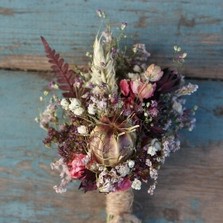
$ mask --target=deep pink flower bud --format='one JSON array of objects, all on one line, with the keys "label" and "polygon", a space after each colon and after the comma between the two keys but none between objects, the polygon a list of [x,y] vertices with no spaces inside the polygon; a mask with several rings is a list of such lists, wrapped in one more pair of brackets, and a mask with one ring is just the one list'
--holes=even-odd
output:
[{"label": "deep pink flower bud", "polygon": [[124,79],[120,81],[119,85],[121,89],[121,93],[125,96],[129,96],[128,95],[130,91],[129,84],[127,80],[125,79]]},{"label": "deep pink flower bud", "polygon": [[76,154],[72,162],[71,163],[70,173],[72,177],[72,178],[76,179],[80,179],[83,175],[85,168],[86,170],[85,165],[85,163],[86,155],[82,154]]}]

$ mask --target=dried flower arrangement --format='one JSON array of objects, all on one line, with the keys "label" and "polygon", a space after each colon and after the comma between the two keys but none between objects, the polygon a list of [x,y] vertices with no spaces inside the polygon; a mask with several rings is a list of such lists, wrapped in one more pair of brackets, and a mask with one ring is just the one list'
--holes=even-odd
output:
[{"label": "dried flower arrangement", "polygon": [[[38,121],[43,128],[47,130],[48,134],[43,143],[50,147],[54,145],[58,148],[59,160],[51,164],[52,169],[60,170],[61,183],[53,188],[59,193],[65,192],[67,184],[74,180],[80,180],[79,188],[85,191],[97,190],[104,193],[125,191],[130,188],[140,191],[142,183],[149,183],[148,193],[152,194],[157,184],[158,170],[170,153],[180,149],[179,130],[184,129],[192,130],[195,123],[194,114],[197,107],[186,109],[184,96],[189,95],[197,90],[198,86],[190,83],[185,85],[184,77],[176,69],[168,68],[162,69],[159,65],[149,64],[150,55],[147,51],[144,44],[136,44],[129,50],[122,50],[120,46],[120,39],[113,36],[111,28],[108,24],[104,30],[96,35],[93,47],[93,55],[89,54],[91,59],[91,64],[85,71],[76,69],[72,70],[66,62],[49,45],[45,39],[41,37],[50,64],[56,76],[56,81],[50,84],[51,89],[60,89],[63,95],[54,94],[50,99],[45,111],[40,114]],[[175,62],[182,63],[187,54],[175,45],[174,50],[176,54]],[[125,38],[124,31],[127,23],[121,23],[119,36]],[[98,11],[99,16],[104,19],[105,15],[102,11]],[[48,96],[48,91],[43,93]]]}]

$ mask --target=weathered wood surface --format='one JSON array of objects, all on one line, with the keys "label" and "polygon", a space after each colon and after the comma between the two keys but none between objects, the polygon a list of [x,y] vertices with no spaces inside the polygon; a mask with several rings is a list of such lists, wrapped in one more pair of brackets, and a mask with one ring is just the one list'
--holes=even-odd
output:
[{"label": "weathered wood surface", "polygon": [[[57,195],[52,188],[59,180],[58,175],[50,170],[49,163],[56,158],[56,151],[45,149],[41,142],[45,132],[39,128],[34,119],[42,105],[39,101],[39,97],[47,85],[48,79],[47,75],[33,72],[5,71],[1,70],[0,75],[0,155],[1,159],[0,176],[0,223],[40,223],[44,222],[65,223],[105,223],[105,216],[104,195],[95,192],[84,194],[77,190],[78,185],[72,185],[66,194]],[[200,108],[197,113],[197,128],[191,133],[185,135],[184,148],[172,155],[160,171],[159,181],[157,189],[152,197],[146,194],[146,188],[136,194],[134,213],[146,223],[223,223],[223,213],[223,161],[223,82],[211,81],[196,81],[200,87],[198,92],[190,99],[189,103],[196,103]]]},{"label": "weathered wood surface", "polygon": [[12,69],[31,70],[48,70],[49,67],[45,59],[39,37],[41,35],[45,36],[48,40],[70,63],[81,64],[85,63],[87,59],[85,56],[86,51],[91,50],[94,37],[98,29],[100,22],[95,13],[96,9],[100,8],[105,10],[109,14],[112,21],[117,24],[124,21],[128,22],[127,34],[131,39],[128,43],[142,42],[147,44],[149,50],[154,57],[152,61],[164,65],[170,63],[172,55],[172,46],[179,43],[188,54],[188,64],[186,72],[188,76],[199,77],[223,78],[222,70],[223,70],[222,56],[223,50],[223,20],[222,16],[223,8],[223,4],[222,0],[179,0],[175,1],[171,0],[158,0],[154,1],[148,0],[114,0],[110,1],[90,0],[65,0],[61,1],[29,0],[0,0],[0,67]]}]

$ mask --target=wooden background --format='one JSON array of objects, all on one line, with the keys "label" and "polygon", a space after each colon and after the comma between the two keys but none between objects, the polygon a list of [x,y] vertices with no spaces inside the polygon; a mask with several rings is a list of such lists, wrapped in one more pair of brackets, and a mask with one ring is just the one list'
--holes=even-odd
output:
[{"label": "wooden background", "polygon": [[171,60],[173,45],[180,44],[188,54],[188,58],[185,73],[193,82],[199,84],[199,90],[187,103],[199,105],[197,116],[197,128],[191,133],[183,133],[183,148],[169,158],[160,172],[158,187],[153,197],[146,195],[146,187],[136,195],[134,213],[146,223],[223,223],[223,217],[223,106],[223,4],[222,0],[125,0],[102,1],[96,0],[0,0],[0,154],[1,159],[0,170],[0,223],[40,223],[44,222],[65,223],[104,223],[105,216],[104,195],[95,192],[83,194],[76,189],[78,185],[73,184],[68,192],[62,195],[56,194],[51,187],[59,181],[57,174],[51,171],[49,165],[56,157],[55,151],[45,149],[41,142],[45,134],[33,120],[43,106],[38,100],[51,77],[46,71],[50,69],[45,59],[39,36],[43,35],[71,64],[84,64],[87,60],[84,54],[92,49],[92,42],[100,24],[95,12],[98,8],[104,9],[115,23],[128,21],[127,35],[131,38],[127,43],[144,42],[152,54],[151,62],[167,65]]}]

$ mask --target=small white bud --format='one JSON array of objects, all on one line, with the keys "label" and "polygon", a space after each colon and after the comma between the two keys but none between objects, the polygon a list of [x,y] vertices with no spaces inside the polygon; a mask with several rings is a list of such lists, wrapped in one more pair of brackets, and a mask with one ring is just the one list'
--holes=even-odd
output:
[{"label": "small white bud", "polygon": [[141,181],[137,179],[133,179],[135,180],[133,181],[131,187],[136,190],[140,190],[141,189],[141,185],[142,185]]},{"label": "small white bud", "polygon": [[83,135],[87,135],[88,133],[87,127],[83,125],[82,125],[78,127],[77,126],[77,130],[79,134]]}]

